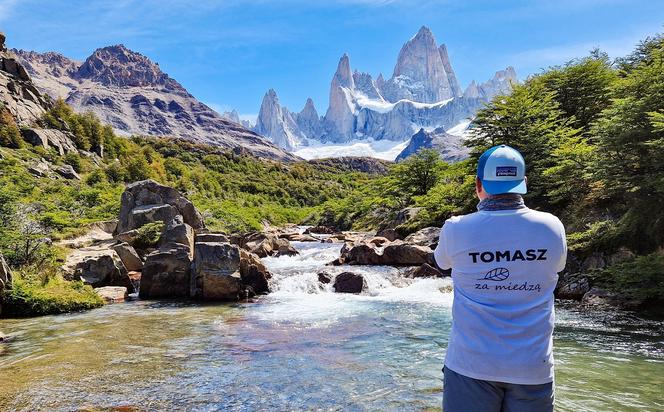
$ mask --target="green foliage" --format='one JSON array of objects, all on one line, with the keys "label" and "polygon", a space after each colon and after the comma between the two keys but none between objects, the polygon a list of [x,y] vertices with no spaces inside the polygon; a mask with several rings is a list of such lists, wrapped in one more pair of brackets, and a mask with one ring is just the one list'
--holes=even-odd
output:
[{"label": "green foliage", "polygon": [[438,152],[432,149],[425,149],[416,153],[394,167],[393,174],[397,177],[398,187],[402,192],[415,196],[419,196],[424,195],[437,183],[441,166],[440,155]]},{"label": "green foliage", "polygon": [[11,114],[7,109],[0,105],[0,146],[12,148],[16,149],[24,147],[24,142],[20,132]]},{"label": "green foliage", "polygon": [[82,164],[81,159],[79,155],[75,153],[69,153],[64,156],[63,161],[66,164],[71,165],[74,170],[78,173],[82,173]]},{"label": "green foliage", "polygon": [[652,253],[644,256],[639,256],[630,261],[613,265],[603,269],[591,272],[589,276],[594,284],[605,289],[617,292],[628,299],[633,299],[639,301],[645,300],[645,304],[649,301],[657,301],[661,302],[664,298],[664,255],[656,253]]},{"label": "green foliage", "polygon": [[159,221],[146,224],[137,229],[137,236],[134,242],[134,246],[144,249],[152,247],[156,245],[160,238],[165,226],[164,222]]},{"label": "green foliage", "polygon": [[56,275],[50,277],[44,281],[36,279],[32,276],[28,276],[23,272],[14,275],[11,289],[5,292],[3,299],[3,316],[38,316],[71,312],[91,309],[103,306],[103,301],[90,286],[84,284],[80,281],[67,281]]}]

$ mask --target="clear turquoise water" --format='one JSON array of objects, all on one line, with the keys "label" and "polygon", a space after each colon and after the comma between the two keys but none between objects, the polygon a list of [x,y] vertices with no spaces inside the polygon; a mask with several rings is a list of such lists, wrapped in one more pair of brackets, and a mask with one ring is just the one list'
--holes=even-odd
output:
[{"label": "clear turquoise water", "polygon": [[[338,245],[300,244],[301,256],[266,260],[275,275],[275,293],[252,302],[228,305],[202,305],[183,302],[136,301],[78,314],[0,321],[0,330],[11,336],[10,342],[0,345],[0,410],[276,410],[439,410],[442,397],[442,364],[451,321],[449,280],[404,281],[393,268],[353,268],[366,274],[370,289],[364,296],[340,295],[318,287],[316,273],[338,253]],[[574,307],[559,308],[555,339],[557,411],[664,410],[664,323],[635,318],[625,314],[602,312],[589,315]]]}]

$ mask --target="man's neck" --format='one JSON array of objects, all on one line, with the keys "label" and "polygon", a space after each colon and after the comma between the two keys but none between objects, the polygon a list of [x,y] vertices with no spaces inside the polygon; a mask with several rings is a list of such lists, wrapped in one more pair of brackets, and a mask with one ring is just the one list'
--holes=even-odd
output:
[{"label": "man's neck", "polygon": [[492,195],[480,201],[477,206],[477,209],[481,211],[513,210],[525,208],[525,205],[522,196],[518,194],[502,194],[500,195]]}]

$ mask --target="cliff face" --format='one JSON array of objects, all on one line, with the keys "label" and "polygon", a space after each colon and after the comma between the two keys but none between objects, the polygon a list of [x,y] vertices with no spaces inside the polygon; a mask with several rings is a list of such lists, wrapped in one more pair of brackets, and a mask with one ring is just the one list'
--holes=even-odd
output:
[{"label": "cliff face", "polygon": [[0,103],[4,110],[8,110],[11,115],[18,125],[23,126],[29,126],[36,122],[51,105],[51,101],[40,93],[33,83],[31,78],[26,69],[12,52],[7,50],[5,46],[5,38],[4,34],[0,33]]},{"label": "cliff face", "polygon": [[251,153],[257,156],[282,160],[295,160],[293,156],[237,122],[229,120],[195,98],[180,84],[161,70],[159,66],[148,58],[121,45],[116,45],[98,49],[82,63],[74,61],[56,53],[40,53],[18,50],[14,51],[33,78],[37,87],[53,98],[62,98],[77,111],[92,111],[106,123],[111,124],[119,133],[147,135],[169,136]]}]

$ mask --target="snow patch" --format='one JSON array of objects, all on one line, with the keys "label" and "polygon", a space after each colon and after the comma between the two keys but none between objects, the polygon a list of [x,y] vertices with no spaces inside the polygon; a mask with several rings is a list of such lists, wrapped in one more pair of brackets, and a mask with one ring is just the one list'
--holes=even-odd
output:
[{"label": "snow patch", "polygon": [[323,158],[329,158],[349,156],[356,156],[371,157],[380,159],[393,161],[409,143],[410,139],[403,142],[399,142],[386,140],[361,139],[363,140],[353,140],[343,144],[323,144],[313,140],[308,140],[309,146],[298,149],[292,153],[307,160]]}]

